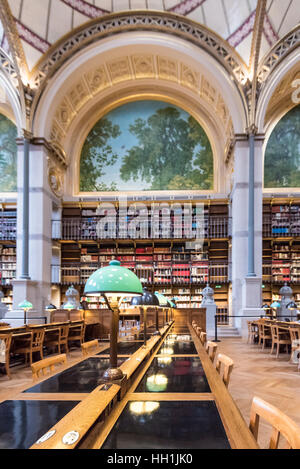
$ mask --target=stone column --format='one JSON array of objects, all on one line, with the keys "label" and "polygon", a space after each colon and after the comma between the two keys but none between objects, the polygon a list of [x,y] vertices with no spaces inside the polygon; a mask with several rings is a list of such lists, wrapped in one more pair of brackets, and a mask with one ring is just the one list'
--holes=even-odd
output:
[{"label": "stone column", "polygon": [[[259,135],[252,135],[253,153],[253,178],[251,182],[251,168],[249,168],[250,154],[250,142],[247,134],[236,136],[234,172],[234,184],[231,196],[232,202],[232,311],[233,315],[258,317],[261,313],[262,299],[261,283],[262,283],[262,170],[262,151],[263,137]],[[247,332],[246,328],[248,318],[235,318],[233,324],[244,336]],[[254,219],[251,219],[250,209],[254,206]],[[252,190],[249,186],[249,182],[253,183]],[[253,197],[252,204],[248,197]]]},{"label": "stone column", "polygon": [[[13,311],[6,317],[12,325],[13,320],[9,320],[9,316],[23,318],[23,312],[18,309],[18,304],[25,299],[33,303],[33,309],[28,313],[29,323],[31,318],[45,316],[45,306],[51,301],[51,283],[50,272],[52,249],[51,229],[52,205],[53,196],[50,190],[48,182],[48,173],[47,150],[43,144],[37,145],[29,144],[29,193],[28,204],[26,208],[26,195],[24,198],[24,186],[26,167],[26,148],[28,144],[25,140],[19,144],[18,163],[18,197],[17,228],[17,276],[13,284]],[[24,231],[25,223],[24,214],[28,217],[28,247]],[[28,251],[28,270],[27,267],[27,249]]]}]

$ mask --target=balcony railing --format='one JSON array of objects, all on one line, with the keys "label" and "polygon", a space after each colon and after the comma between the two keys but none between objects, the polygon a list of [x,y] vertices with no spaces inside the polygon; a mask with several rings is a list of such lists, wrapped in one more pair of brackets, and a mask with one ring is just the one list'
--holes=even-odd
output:
[{"label": "balcony railing", "polygon": [[[210,261],[206,266],[195,266],[195,264],[190,262],[185,262],[181,264],[170,263],[168,267],[163,268],[151,267],[144,268],[136,267],[132,267],[132,262],[129,270],[133,270],[144,284],[178,286],[203,285],[207,283],[213,284],[222,283],[228,283],[229,277],[230,266],[226,261],[218,262],[214,262]],[[51,273],[52,283],[71,284],[85,284],[91,274],[102,265],[95,263],[74,263],[70,264],[54,265],[51,266]]]},{"label": "balcony railing", "polygon": [[15,241],[16,239],[16,219],[9,220],[3,219],[0,218],[0,240],[7,241]]},{"label": "balcony railing", "polygon": [[[93,217],[85,220],[78,218],[66,218],[60,221],[56,220],[52,220],[52,238],[66,240],[88,240],[111,239],[125,239],[129,238],[136,239],[151,239],[184,238],[188,239],[195,238],[212,238],[219,239],[231,236],[231,219],[226,216],[211,216],[203,218],[203,222],[200,226],[192,220],[191,228],[196,232],[191,234],[182,224],[179,231],[175,225],[170,223],[170,229],[166,230],[164,222],[160,221],[158,225],[153,230],[150,219],[142,229],[137,229],[134,235],[129,229],[129,225],[120,226],[111,224],[103,225],[100,217]],[[177,233],[181,233],[179,237]]]},{"label": "balcony railing", "polygon": [[263,214],[263,238],[278,237],[282,238],[287,237],[300,237],[300,216],[297,214],[278,214]]}]

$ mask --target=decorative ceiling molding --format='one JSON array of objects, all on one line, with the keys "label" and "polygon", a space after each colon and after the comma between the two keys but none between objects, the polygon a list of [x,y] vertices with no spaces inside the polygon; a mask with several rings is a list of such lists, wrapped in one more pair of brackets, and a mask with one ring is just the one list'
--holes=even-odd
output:
[{"label": "decorative ceiling molding", "polygon": [[257,96],[257,82],[256,78],[261,46],[262,37],[266,12],[266,6],[267,0],[258,0],[256,9],[256,13],[253,31],[250,59],[249,67],[252,78],[252,83],[250,105],[249,114],[250,120],[249,118],[250,127],[255,124],[255,119]]},{"label": "decorative ceiling molding", "polygon": [[16,68],[14,61],[9,57],[5,51],[0,48],[0,66],[5,75],[11,83],[14,88],[17,88],[18,84],[18,71]]},{"label": "decorative ceiling molding", "polygon": [[16,66],[16,70],[21,77],[22,73],[29,75],[28,74],[28,68],[27,63],[24,52],[17,29],[15,21],[12,14],[7,0],[1,0],[0,11],[0,16],[12,56]]},{"label": "decorative ceiling molding", "polygon": [[261,88],[265,86],[267,82],[270,75],[273,71],[279,64],[283,60],[295,49],[300,46],[300,25],[298,24],[295,28],[279,41],[278,41],[261,62],[258,68],[257,79],[258,77],[258,83]]},{"label": "decorative ceiling molding", "polygon": [[190,20],[168,12],[131,11],[123,13],[117,13],[93,20],[73,31],[49,49],[31,72],[31,86],[36,89],[36,94],[40,95],[47,80],[55,74],[56,70],[78,51],[99,39],[126,31],[155,31],[173,35],[189,41],[205,50],[217,60],[226,70],[228,74],[232,77],[240,91],[243,95],[243,87],[247,81],[247,67],[237,52],[223,39],[209,29]]},{"label": "decorative ceiling molding", "polygon": [[177,83],[195,94],[197,99],[203,99],[212,107],[212,111],[218,119],[228,142],[233,136],[233,126],[230,112],[221,95],[205,76],[184,63],[170,58],[151,54],[134,54],[129,56],[124,56],[101,63],[98,67],[86,71],[70,88],[59,103],[52,122],[50,137],[51,144],[59,145],[62,149],[69,129],[73,121],[86,103],[104,91],[122,82],[135,81],[143,79],[153,79]]}]

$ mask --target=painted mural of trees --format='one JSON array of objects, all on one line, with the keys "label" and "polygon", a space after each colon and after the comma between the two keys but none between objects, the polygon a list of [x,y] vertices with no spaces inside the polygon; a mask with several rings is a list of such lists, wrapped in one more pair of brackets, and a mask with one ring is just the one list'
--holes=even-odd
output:
[{"label": "painted mural of trees", "polygon": [[108,139],[115,138],[120,135],[120,130],[118,125],[114,125],[109,119],[102,118],[93,128],[88,135],[82,150],[80,162],[80,191],[113,191],[117,190],[116,184],[112,181],[104,182],[98,182],[105,174],[105,167],[114,165],[119,155],[113,151],[111,145],[108,144]]},{"label": "painted mural of trees", "polygon": [[288,187],[300,187],[300,106],[296,106],[283,117],[276,126],[273,131],[268,142],[265,155],[264,180],[264,184],[266,188]]},{"label": "painted mural of trees", "polygon": [[16,142],[17,134],[17,129],[15,125],[7,118],[4,115],[0,114],[0,192],[12,192],[17,191],[17,146]]},{"label": "painted mural of trees", "polygon": [[[178,110],[172,107],[167,107],[157,111],[146,120],[138,119],[130,127],[130,131],[137,137],[139,144],[130,149],[125,157],[120,171],[122,179],[126,181],[130,179],[136,180],[140,178],[151,184],[151,190],[210,189],[212,184],[212,175],[207,174],[212,170],[213,159],[209,142],[201,126],[191,117],[187,121],[182,118]],[[197,147],[200,147],[197,157],[193,159],[193,153]],[[203,154],[206,161],[202,163]],[[210,161],[208,165],[206,160]]]},{"label": "painted mural of trees", "polygon": [[[91,191],[118,190],[118,183],[106,180],[105,169],[118,163],[115,175],[116,180],[132,184],[131,190],[135,190],[135,186],[144,187],[148,190],[190,190],[213,189],[213,155],[209,140],[203,129],[193,117],[182,112],[174,106],[161,103],[161,107],[149,114],[149,117],[141,118],[137,111],[137,117],[128,121],[122,131],[115,120],[115,124],[109,119],[109,115],[99,121],[89,134],[82,150],[80,169],[81,173],[80,184],[80,191]],[[111,139],[115,139],[121,135],[117,143]],[[128,139],[131,134],[132,139]],[[118,147],[120,151],[118,157]]]}]

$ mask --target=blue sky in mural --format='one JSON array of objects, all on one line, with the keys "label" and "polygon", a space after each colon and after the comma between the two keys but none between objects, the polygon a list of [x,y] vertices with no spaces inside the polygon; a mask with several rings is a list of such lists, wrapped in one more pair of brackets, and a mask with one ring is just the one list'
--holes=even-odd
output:
[{"label": "blue sky in mural", "polygon": [[143,100],[124,104],[105,115],[96,123],[89,133],[82,149],[80,168],[80,190],[84,192],[101,191],[181,190],[194,189],[213,189],[213,157],[210,143],[202,127],[192,116],[183,110],[169,103],[155,100]]},{"label": "blue sky in mural", "polygon": [[[128,150],[139,143],[137,138],[129,130],[130,124],[134,124],[135,119],[139,117],[146,120],[159,109],[166,107],[174,107],[179,111],[182,118],[187,121],[189,117],[189,114],[179,108],[168,103],[163,103],[159,101],[136,101],[117,108],[105,116],[110,119],[113,123],[119,125],[121,131],[121,135],[114,139],[112,138],[107,141],[112,147],[113,151],[118,153],[119,158],[113,166],[108,166],[106,172],[106,178],[115,181],[119,191],[133,190],[133,185],[132,181],[125,182],[120,177],[120,169],[122,165],[123,158]],[[144,181],[134,181],[134,190],[145,190],[150,189],[151,184]]]}]

